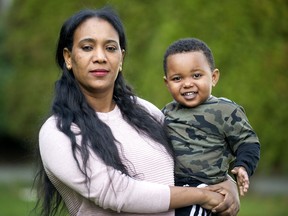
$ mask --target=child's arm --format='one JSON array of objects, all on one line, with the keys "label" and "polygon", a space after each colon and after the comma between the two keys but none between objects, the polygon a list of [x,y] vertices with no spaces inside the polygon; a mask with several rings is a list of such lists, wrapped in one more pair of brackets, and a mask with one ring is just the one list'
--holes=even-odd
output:
[{"label": "child's arm", "polygon": [[239,187],[239,192],[241,196],[243,196],[248,192],[249,186],[249,177],[245,168],[240,166],[239,167],[235,167],[230,171],[235,175],[236,175],[238,187]]}]

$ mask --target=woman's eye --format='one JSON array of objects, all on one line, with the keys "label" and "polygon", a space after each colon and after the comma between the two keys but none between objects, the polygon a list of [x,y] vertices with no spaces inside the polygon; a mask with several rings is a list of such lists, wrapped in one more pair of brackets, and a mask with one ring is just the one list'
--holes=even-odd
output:
[{"label": "woman's eye", "polygon": [[90,51],[94,48],[92,46],[86,45],[82,47],[82,50],[86,51]]},{"label": "woman's eye", "polygon": [[112,52],[116,51],[117,49],[117,47],[113,46],[107,46],[106,49],[107,51]]}]

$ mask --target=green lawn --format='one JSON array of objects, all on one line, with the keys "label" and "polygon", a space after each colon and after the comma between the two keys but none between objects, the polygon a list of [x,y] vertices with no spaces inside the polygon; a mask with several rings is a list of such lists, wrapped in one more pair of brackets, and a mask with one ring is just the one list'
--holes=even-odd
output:
[{"label": "green lawn", "polygon": [[288,215],[288,195],[286,196],[274,196],[251,194],[246,195],[248,196],[242,197],[241,198],[241,207],[238,216],[284,216]]},{"label": "green lawn", "polygon": [[[9,183],[0,183],[0,216],[24,216],[35,215],[33,214],[29,214],[35,203],[33,200],[33,195],[30,190],[32,184],[24,183],[20,183],[13,182]],[[255,194],[251,193],[241,198],[241,208],[240,212],[237,216],[281,216],[288,215],[288,196],[262,196]]]},{"label": "green lawn", "polygon": [[33,199],[33,196],[31,192],[31,184],[25,183],[19,183],[14,182],[10,183],[1,183],[0,186],[0,216],[26,216],[30,215],[31,208],[32,210],[33,208],[35,203]]}]

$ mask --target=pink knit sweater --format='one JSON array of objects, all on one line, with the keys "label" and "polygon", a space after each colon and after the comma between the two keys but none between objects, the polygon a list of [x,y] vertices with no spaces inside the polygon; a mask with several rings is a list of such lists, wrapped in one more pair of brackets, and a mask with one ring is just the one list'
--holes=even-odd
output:
[{"label": "pink knit sweater", "polygon": [[[97,113],[100,119],[106,123],[111,129],[115,138],[119,141],[118,149],[123,160],[128,168],[138,175],[133,179],[106,165],[92,152],[88,164],[89,175],[91,178],[90,195],[84,182],[84,177],[80,172],[73,157],[70,142],[67,136],[57,129],[56,124],[55,117],[51,117],[45,122],[40,131],[39,138],[40,151],[45,170],[52,182],[60,193],[64,201],[71,216],[106,215],[170,215],[174,215],[174,211],[168,211],[170,200],[170,190],[168,185],[174,185],[173,174],[173,161],[162,147],[147,137],[139,134],[124,120],[118,107],[116,105],[115,109],[107,113]],[[138,98],[139,103],[146,107],[148,111],[158,118],[163,119],[161,111],[150,103],[142,99]],[[72,129],[75,131],[79,130],[75,124]],[[80,144],[81,136],[78,135],[77,139]]]}]

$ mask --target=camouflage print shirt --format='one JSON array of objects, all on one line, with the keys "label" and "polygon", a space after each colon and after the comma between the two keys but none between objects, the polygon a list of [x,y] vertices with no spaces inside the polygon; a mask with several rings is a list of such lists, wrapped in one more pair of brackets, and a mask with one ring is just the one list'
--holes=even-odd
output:
[{"label": "camouflage print shirt", "polygon": [[175,101],[168,104],[162,110],[165,116],[165,120],[176,156],[175,178],[191,177],[207,184],[213,184],[218,183],[226,179],[230,163],[234,161],[233,166],[242,166],[246,168],[249,176],[251,176],[255,170],[260,157],[260,144],[257,136],[250,125],[242,107],[227,99],[223,98],[218,98],[211,96],[206,102],[194,108],[183,107]]}]

